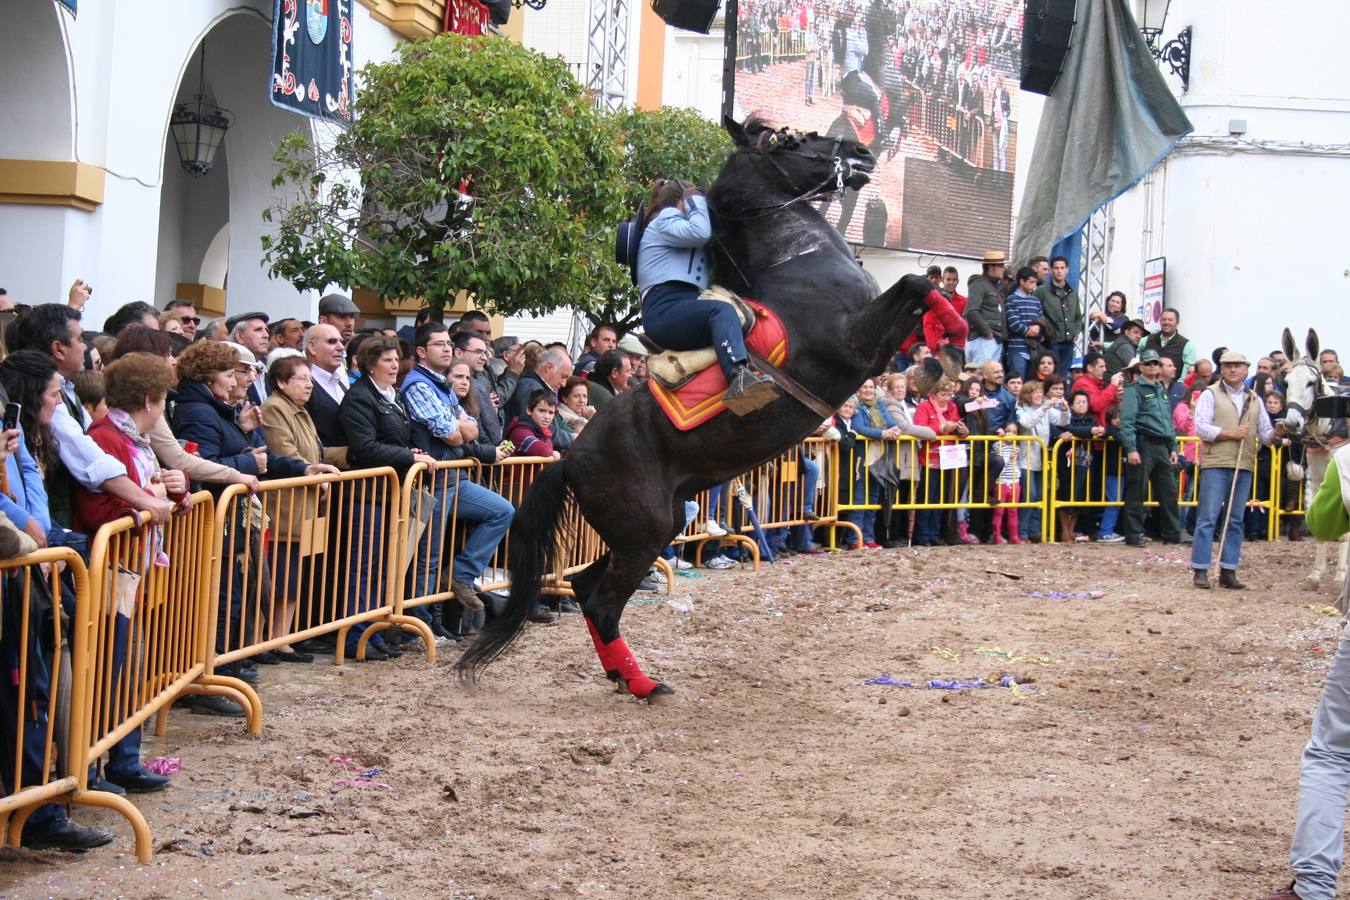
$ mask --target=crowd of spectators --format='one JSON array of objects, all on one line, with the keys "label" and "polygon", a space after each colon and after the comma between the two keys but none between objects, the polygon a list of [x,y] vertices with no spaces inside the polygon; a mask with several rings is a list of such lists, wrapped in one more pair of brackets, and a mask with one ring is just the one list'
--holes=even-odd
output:
[{"label": "crowd of spectators", "polygon": [[[377,606],[391,575],[376,556],[394,497],[375,491],[334,495],[308,481],[282,510],[271,509],[264,542],[258,490],[264,481],[388,466],[401,476],[417,464],[469,458],[490,466],[514,456],[561,458],[595,415],[646,378],[645,354],[610,325],[594,328],[575,364],[566,346],[493,337],[489,317],[472,311],[448,326],[423,313],[411,328],[357,330],[359,310],[345,295],[326,295],[315,323],[251,312],[203,322],[190,302],[178,299],[162,311],[136,301],[118,309],[97,332],[84,330],[88,286],[76,281],[66,303],[0,309],[0,401],[19,404],[17,425],[0,435],[0,550],[12,556],[36,547],[64,546],[88,558],[90,534],[133,511],[146,512],[149,565],[165,564],[164,525],[203,488],[219,498],[229,485],[242,485],[246,502],[233,503],[224,541],[235,570],[223,572],[217,604],[217,653],[243,646],[249,610],[265,609],[274,639]],[[1241,394],[1239,355],[1223,347],[1202,358],[1170,309],[1154,335],[1126,316],[1123,294],[1091,317],[1089,351],[1076,358],[1073,345],[1086,324],[1064,260],[1037,258],[1006,280],[1002,256],[991,253],[962,296],[957,270],[930,268],[929,277],[967,325],[927,313],[883,377],[866,381],[816,433],[837,445],[841,498],[866,547],[1040,541],[1039,510],[1015,505],[1041,501],[1050,460],[1041,452],[1064,434],[1083,439],[1061,447],[1060,540],[1144,543],[1146,531],[1173,541],[1213,520],[1170,521],[1166,503],[1145,523],[1132,469],[1171,467],[1184,478],[1200,478],[1194,445],[1177,456],[1174,434],[1219,441],[1226,432],[1209,387],[1219,379]],[[439,642],[461,641],[481,628],[485,611],[480,586],[515,512],[512,501],[476,481],[442,468],[429,475],[418,540],[419,565],[403,576],[411,596],[434,594],[443,554],[455,554],[449,601],[411,607]],[[799,524],[763,535],[770,551],[818,552],[825,535],[817,532],[826,460],[795,447],[776,463],[785,487],[758,510],[767,522],[784,513]],[[1253,475],[1261,492],[1292,470],[1272,465],[1284,408],[1278,375],[1291,362],[1276,352],[1260,359],[1246,384],[1264,407]],[[5,780],[19,767],[27,784],[40,780],[47,710],[32,702],[23,710],[1,707],[0,754],[13,754],[16,722],[25,727],[21,761],[0,759]],[[142,765],[138,730],[118,743],[91,777],[91,788],[121,793],[162,790],[170,781]],[[60,805],[47,805],[29,819],[22,838],[28,846],[83,849],[107,842],[107,832],[71,823]],[[256,683],[263,665],[306,663],[336,648],[329,635],[282,642],[217,671]],[[719,537],[744,526],[735,498],[745,484],[717,485],[685,512],[700,532]],[[113,631],[112,690],[135,658],[130,618],[119,614]],[[394,630],[372,635],[364,658],[375,661],[398,657],[411,637]],[[305,596],[320,579],[347,585],[338,605],[325,613]],[[328,503],[327,555],[304,551],[318,508]],[[225,697],[191,697],[195,712],[241,716],[242,710]],[[948,343],[964,350],[968,363],[959,380],[936,361]],[[545,623],[577,608],[568,600],[538,604],[530,620]],[[266,555],[277,574],[273,590],[243,575]],[[739,548],[715,546],[704,562],[710,569],[734,566]],[[1267,512],[1255,508],[1241,518],[1248,537],[1265,533]],[[1334,350],[1319,360],[1328,380],[1344,378]],[[673,545],[664,555],[681,569],[692,566]],[[11,604],[0,641],[15,640]],[[346,638],[352,652],[365,627],[357,624]],[[464,541],[447,541],[451,516]],[[1099,504],[1124,498],[1125,511]],[[768,488],[751,484],[761,505]],[[910,510],[914,502],[946,507]]]}]

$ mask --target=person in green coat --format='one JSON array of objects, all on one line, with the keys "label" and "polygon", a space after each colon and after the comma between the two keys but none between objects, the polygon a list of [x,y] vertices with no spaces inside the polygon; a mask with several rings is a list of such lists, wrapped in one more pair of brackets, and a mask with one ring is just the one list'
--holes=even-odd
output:
[{"label": "person in green coat", "polygon": [[1044,317],[1051,325],[1044,341],[1048,349],[1055,354],[1059,365],[1058,372],[1068,372],[1075,354],[1075,341],[1084,333],[1084,314],[1078,293],[1067,280],[1068,270],[1068,259],[1063,256],[1054,256],[1050,264],[1050,279],[1036,289],[1034,295],[1041,300]]}]

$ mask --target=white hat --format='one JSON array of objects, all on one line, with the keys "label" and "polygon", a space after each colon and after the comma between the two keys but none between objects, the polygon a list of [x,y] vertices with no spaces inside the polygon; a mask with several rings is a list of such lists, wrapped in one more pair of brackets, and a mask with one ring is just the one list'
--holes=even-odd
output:
[{"label": "white hat", "polygon": [[267,356],[265,366],[266,370],[270,371],[273,366],[278,360],[290,357],[305,357],[301,351],[291,348],[274,348]]},{"label": "white hat", "polygon": [[237,352],[240,358],[240,362],[256,367],[258,363],[257,359],[253,352],[243,345],[232,341],[225,341],[224,344]]}]

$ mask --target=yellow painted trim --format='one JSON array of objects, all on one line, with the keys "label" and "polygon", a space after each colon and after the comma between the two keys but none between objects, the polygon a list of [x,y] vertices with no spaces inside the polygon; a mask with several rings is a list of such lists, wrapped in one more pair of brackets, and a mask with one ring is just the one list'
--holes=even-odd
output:
[{"label": "yellow painted trim", "polygon": [[649,111],[659,110],[663,104],[663,92],[665,33],[666,25],[647,3],[643,3],[640,19],[636,105],[638,109]]},{"label": "yellow painted trim", "polygon": [[91,212],[103,203],[106,171],[102,168],[73,161],[63,161],[0,159],[0,204],[16,204],[65,206]]},{"label": "yellow painted trim", "polygon": [[442,31],[445,13],[445,0],[357,0],[370,11],[372,18],[409,40],[434,36]]},{"label": "yellow painted trim", "polygon": [[174,298],[192,301],[199,316],[204,319],[221,317],[225,316],[227,295],[225,290],[207,285],[192,283],[177,283]]}]

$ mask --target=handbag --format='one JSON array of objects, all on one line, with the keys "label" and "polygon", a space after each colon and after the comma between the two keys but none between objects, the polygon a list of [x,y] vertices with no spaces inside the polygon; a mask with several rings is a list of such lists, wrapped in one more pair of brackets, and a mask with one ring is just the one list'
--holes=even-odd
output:
[{"label": "handbag", "polygon": [[414,491],[410,500],[410,513],[407,525],[407,566],[411,568],[417,554],[414,549],[419,546],[422,537],[431,521],[437,498],[428,488],[421,487]]},{"label": "handbag", "polygon": [[1286,479],[1292,482],[1303,482],[1305,475],[1303,465],[1291,460],[1285,463],[1285,475]]}]

